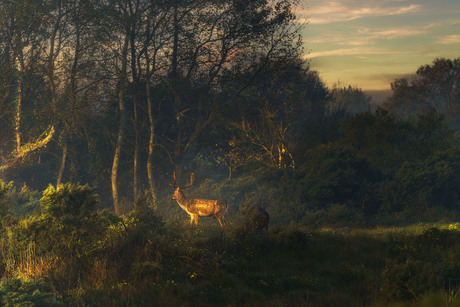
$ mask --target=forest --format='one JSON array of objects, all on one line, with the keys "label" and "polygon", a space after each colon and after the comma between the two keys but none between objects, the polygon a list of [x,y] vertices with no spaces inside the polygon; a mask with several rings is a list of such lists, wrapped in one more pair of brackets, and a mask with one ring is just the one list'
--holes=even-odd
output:
[{"label": "forest", "polygon": [[[308,25],[299,23],[295,0],[17,0],[0,1],[0,306],[439,306],[460,306],[460,59],[435,58],[407,76],[391,81],[392,95],[378,107],[361,88],[338,83],[329,89],[304,56],[302,29]],[[226,225],[222,229],[215,218],[199,217],[197,226],[190,225],[190,218],[173,197],[176,185],[189,188],[183,193],[190,198],[218,200],[227,204]]]}]

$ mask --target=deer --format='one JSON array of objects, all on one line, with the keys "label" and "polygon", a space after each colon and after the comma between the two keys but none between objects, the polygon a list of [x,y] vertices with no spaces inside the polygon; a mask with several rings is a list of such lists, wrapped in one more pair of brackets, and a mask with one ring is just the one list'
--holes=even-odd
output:
[{"label": "deer", "polygon": [[183,187],[176,187],[177,184],[175,172],[174,171],[173,184],[174,185],[170,185],[175,188],[172,198],[176,200],[179,206],[186,212],[190,215],[191,221],[190,220],[191,225],[198,226],[198,216],[209,217],[214,217],[219,223],[222,229],[223,229],[226,224],[224,217],[227,210],[227,204],[223,202],[218,200],[198,199],[188,199],[184,194],[182,190],[191,187],[195,181],[195,177],[194,173],[191,173],[190,178],[190,182],[187,186]]}]

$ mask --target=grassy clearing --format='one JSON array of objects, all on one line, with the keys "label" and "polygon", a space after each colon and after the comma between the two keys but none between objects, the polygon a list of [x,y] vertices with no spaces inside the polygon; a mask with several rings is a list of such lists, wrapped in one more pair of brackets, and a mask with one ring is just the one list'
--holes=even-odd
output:
[{"label": "grassy clearing", "polygon": [[[0,287],[0,301],[2,305],[28,304],[32,306],[48,305],[65,306],[142,306],[153,303],[164,306],[389,306],[455,306],[459,303],[460,279],[460,232],[457,224],[420,224],[403,227],[379,227],[371,229],[351,229],[351,234],[343,234],[332,228],[314,230],[294,224],[269,228],[268,232],[248,228],[242,225],[231,225],[223,231],[211,221],[202,223],[197,229],[184,222],[168,222],[162,226],[153,218],[143,224],[135,219],[125,219],[126,232],[120,223],[111,224],[97,250],[80,247],[85,253],[77,257],[68,254],[64,246],[43,250],[38,239],[34,250],[28,249],[29,259],[46,259],[53,254],[62,260],[46,270],[35,270],[31,266],[40,265],[39,261],[28,261],[29,275],[27,280],[21,277],[24,262],[14,260],[15,255],[21,255],[20,246],[4,241],[2,250],[3,276]],[[157,230],[146,233],[154,224]],[[24,226],[21,231],[34,231]]]}]

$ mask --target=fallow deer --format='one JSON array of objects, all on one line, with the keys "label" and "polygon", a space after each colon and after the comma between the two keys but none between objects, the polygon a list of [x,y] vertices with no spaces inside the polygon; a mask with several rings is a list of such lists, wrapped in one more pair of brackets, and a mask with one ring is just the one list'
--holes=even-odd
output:
[{"label": "fallow deer", "polygon": [[190,182],[187,186],[183,187],[176,187],[177,183],[175,173],[174,174],[174,181],[172,186],[175,188],[172,198],[176,200],[180,207],[190,215],[191,221],[191,225],[198,226],[198,216],[208,217],[212,217],[216,218],[222,228],[226,225],[226,220],[225,222],[224,216],[227,210],[227,204],[223,202],[218,200],[198,199],[187,199],[182,190],[191,187],[195,179],[194,173],[191,174],[190,178]]}]

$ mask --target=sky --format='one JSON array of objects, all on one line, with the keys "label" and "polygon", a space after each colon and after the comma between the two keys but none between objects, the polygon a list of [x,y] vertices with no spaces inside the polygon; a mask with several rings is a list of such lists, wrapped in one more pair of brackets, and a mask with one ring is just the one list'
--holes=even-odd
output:
[{"label": "sky", "polygon": [[312,68],[317,71],[330,88],[336,83],[356,86],[366,91],[389,90],[391,82],[398,78],[415,73],[420,66],[432,63],[435,58],[443,57],[452,59],[460,57],[460,0],[351,0],[335,1],[313,0],[301,0],[301,15],[308,22],[303,31],[303,36],[305,52],[304,57],[308,59]]}]

